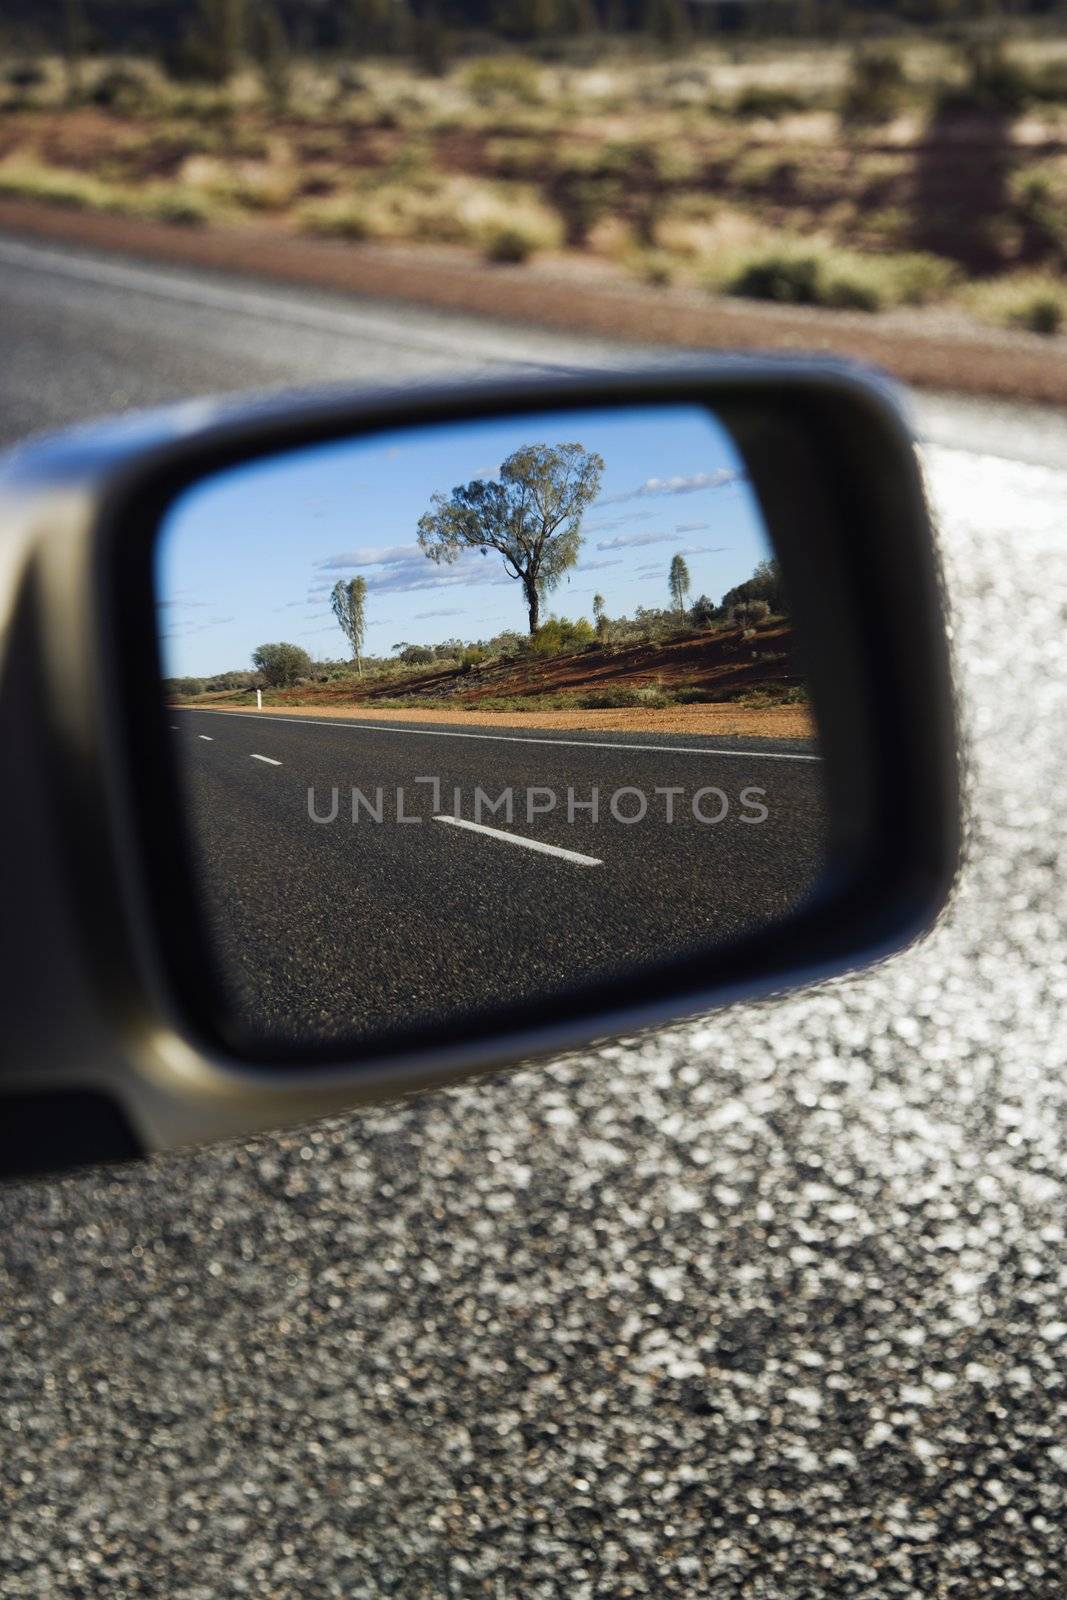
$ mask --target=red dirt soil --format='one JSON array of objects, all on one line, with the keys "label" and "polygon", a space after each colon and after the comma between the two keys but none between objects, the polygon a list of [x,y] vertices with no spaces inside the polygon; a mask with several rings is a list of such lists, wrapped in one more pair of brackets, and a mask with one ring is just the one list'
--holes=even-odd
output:
[{"label": "red dirt soil", "polygon": [[606,649],[595,646],[577,653],[541,659],[502,660],[473,667],[467,673],[451,667],[369,682],[363,689],[353,683],[306,685],[278,691],[271,697],[276,705],[370,704],[397,698],[447,699],[474,710],[483,700],[503,697],[609,693],[618,690],[658,689],[668,693],[682,689],[698,692],[702,700],[722,703],[757,691],[779,699],[786,690],[802,688],[804,681],[793,658],[794,633],[787,623],[775,622],[745,639],[737,628]]}]

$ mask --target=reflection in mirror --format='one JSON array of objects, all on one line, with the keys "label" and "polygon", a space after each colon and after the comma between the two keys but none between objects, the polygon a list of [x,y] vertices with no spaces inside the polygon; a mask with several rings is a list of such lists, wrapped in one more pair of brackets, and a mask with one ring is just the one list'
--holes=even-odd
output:
[{"label": "reflection in mirror", "polygon": [[297,450],[220,472],[186,491],[168,511],[157,546],[157,597],[168,732],[177,761],[206,943],[223,979],[231,1028],[259,1042],[334,1043],[441,1023],[519,1002],[546,1002],[566,992],[673,957],[712,950],[782,919],[812,892],[826,843],[821,767],[787,596],[753,489],[730,433],[702,407],[673,405],[541,414],[425,427]]}]

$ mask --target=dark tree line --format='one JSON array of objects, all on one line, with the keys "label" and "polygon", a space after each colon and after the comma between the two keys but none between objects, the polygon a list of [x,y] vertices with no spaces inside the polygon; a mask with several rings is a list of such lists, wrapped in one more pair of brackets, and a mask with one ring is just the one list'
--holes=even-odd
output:
[{"label": "dark tree line", "polygon": [[[182,50],[212,49],[219,40],[239,52],[256,54],[257,38],[274,33],[298,51],[357,52],[423,52],[430,36],[442,29],[457,43],[529,45],[548,40],[569,41],[587,34],[643,36],[664,45],[681,45],[692,36],[751,35],[764,37],[829,38],[910,27],[988,25],[992,15],[988,0],[824,0],[5,0],[0,28],[9,46],[49,49],[70,33],[74,17],[87,49],[163,55],[180,64]],[[1063,0],[1012,0],[1010,20],[1063,16]]]},{"label": "dark tree line", "polygon": [[775,560],[764,560],[757,565],[751,577],[728,591],[722,598],[721,611],[727,614],[733,606],[746,602],[765,601],[771,612],[777,615],[788,615],[789,610],[788,601],[779,565]]}]

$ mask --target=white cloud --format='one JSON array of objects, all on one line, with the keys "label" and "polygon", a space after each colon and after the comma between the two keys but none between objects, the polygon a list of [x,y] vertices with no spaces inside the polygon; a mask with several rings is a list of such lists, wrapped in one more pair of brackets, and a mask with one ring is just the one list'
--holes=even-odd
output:
[{"label": "white cloud", "polygon": [[[733,547],[715,547],[684,546],[675,549],[672,553],[688,557],[722,552]],[[662,561],[660,562],[648,563],[635,569],[639,575],[662,570]]]},{"label": "white cloud", "polygon": [[674,475],[666,477],[650,477],[633,490],[603,498],[597,503],[599,507],[652,497],[671,496],[721,488],[742,480],[745,474],[726,467],[720,467],[711,473],[703,472],[685,475]]},{"label": "white cloud", "polygon": [[380,578],[371,578],[368,582],[368,593],[404,593],[460,587],[468,589],[474,586],[508,584],[512,582],[502,566],[485,567],[485,571],[475,574],[450,568],[433,568],[426,564],[428,571],[403,569],[388,572]]},{"label": "white cloud", "polygon": [[317,570],[336,571],[372,566],[391,564],[417,558],[427,560],[417,544],[383,547],[362,547],[328,556],[314,563]]},{"label": "white cloud", "polygon": [[[621,516],[583,524],[583,532],[609,532],[629,525],[634,522],[649,520],[656,514],[651,511],[638,511],[627,513]],[[606,503],[602,500],[599,504]]]},{"label": "white cloud", "polygon": [[675,524],[675,532],[679,534],[707,531],[712,525],[704,521]]},{"label": "white cloud", "polygon": [[225,616],[177,626],[168,631],[160,634],[160,638],[170,640],[189,637],[202,632],[234,621],[233,616]]},{"label": "white cloud", "polygon": [[611,539],[599,542],[595,548],[601,551],[643,547],[674,540],[676,536],[673,532],[654,532],[621,534]]},{"label": "white cloud", "polygon": [[[368,591],[372,593],[409,592],[511,582],[499,558],[494,558],[491,552],[484,556],[477,550],[463,550],[451,566],[432,562],[417,544],[385,547],[365,547],[327,557],[317,563],[316,567],[335,571],[367,568]],[[308,597],[313,597],[318,586],[313,586]]]}]

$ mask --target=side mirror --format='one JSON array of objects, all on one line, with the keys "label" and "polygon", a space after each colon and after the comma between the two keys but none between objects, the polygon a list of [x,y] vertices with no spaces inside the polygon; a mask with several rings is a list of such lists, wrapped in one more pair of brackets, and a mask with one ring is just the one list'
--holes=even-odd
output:
[{"label": "side mirror", "polygon": [[699,370],[559,379],[411,393],[187,407],[31,445],[9,460],[0,487],[6,624],[0,673],[0,724],[10,772],[0,800],[5,871],[0,1165],[25,1172],[250,1133],[458,1079],[832,975],[896,951],[930,925],[949,892],[958,857],[956,730],[938,568],[914,445],[885,389],[831,364],[731,361]]}]

